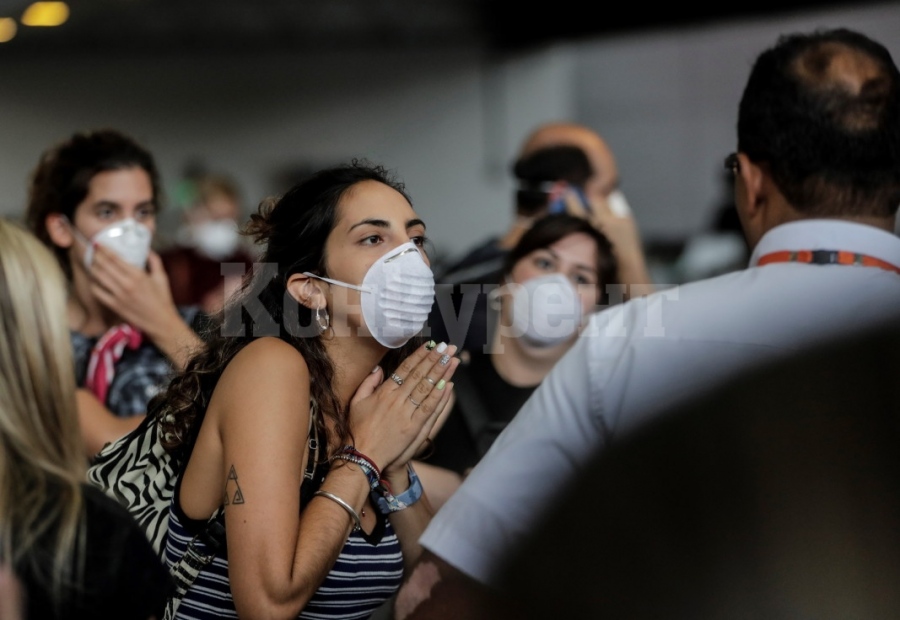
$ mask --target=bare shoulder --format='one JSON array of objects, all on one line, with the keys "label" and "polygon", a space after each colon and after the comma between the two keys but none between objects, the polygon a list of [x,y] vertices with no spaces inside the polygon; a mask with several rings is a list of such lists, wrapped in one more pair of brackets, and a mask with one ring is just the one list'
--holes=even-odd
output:
[{"label": "bare shoulder", "polygon": [[295,369],[299,367],[306,369],[306,363],[301,353],[287,342],[275,337],[264,337],[255,340],[247,345],[239,352],[235,356],[229,364],[228,369],[232,367],[243,372],[256,368],[266,371],[276,371],[281,368]]},{"label": "bare shoulder", "polygon": [[255,340],[246,346],[227,364],[217,387],[221,388],[231,396],[239,397],[245,390],[250,389],[255,393],[268,389],[276,389],[283,385],[300,391],[305,384],[308,392],[309,369],[301,353],[288,343],[274,337],[266,337]]}]

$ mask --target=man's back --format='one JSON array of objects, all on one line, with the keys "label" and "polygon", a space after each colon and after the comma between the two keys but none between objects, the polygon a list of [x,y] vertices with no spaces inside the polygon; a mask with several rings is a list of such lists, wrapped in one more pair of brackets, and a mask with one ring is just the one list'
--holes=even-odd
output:
[{"label": "man's back", "polygon": [[[445,561],[462,566],[477,579],[488,582],[494,559],[529,530],[535,516],[534,488],[521,482],[516,468],[500,466],[525,458],[541,463],[541,491],[560,488],[597,449],[662,413],[737,374],[796,351],[824,337],[860,329],[900,313],[900,274],[876,267],[780,263],[756,267],[667,290],[599,312],[574,348],[560,361],[457,492],[442,508],[442,519],[421,538],[424,547],[438,546]],[[886,232],[858,224],[817,220],[784,225],[775,229],[758,245],[756,259],[770,251],[801,250],[829,238],[849,251],[865,252],[900,266],[900,239]],[[545,496],[539,506],[549,506],[553,497]]]}]

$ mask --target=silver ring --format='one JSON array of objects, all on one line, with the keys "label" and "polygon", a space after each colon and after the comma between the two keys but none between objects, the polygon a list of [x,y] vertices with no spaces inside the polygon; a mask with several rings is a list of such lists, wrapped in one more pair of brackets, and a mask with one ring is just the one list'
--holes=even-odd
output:
[{"label": "silver ring", "polygon": [[408,398],[415,406],[417,408],[421,406],[421,404],[422,403],[418,402],[412,398],[412,396],[411,394]]},{"label": "silver ring", "polygon": [[431,378],[426,376],[425,379],[426,381],[432,385],[434,385],[436,384],[435,380],[431,379]]},{"label": "silver ring", "polygon": [[448,354],[443,354],[439,360],[439,364],[443,366],[447,365],[452,357]]},{"label": "silver ring", "polygon": [[396,373],[393,373],[390,377],[391,380],[395,382],[398,386],[402,386],[403,382],[403,379],[399,377]]}]

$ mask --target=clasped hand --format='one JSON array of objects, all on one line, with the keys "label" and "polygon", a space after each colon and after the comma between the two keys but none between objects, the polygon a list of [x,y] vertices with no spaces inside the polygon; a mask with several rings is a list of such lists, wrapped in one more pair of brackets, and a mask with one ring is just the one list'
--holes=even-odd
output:
[{"label": "clasped hand", "polygon": [[442,351],[430,350],[424,344],[406,358],[392,375],[386,379],[380,366],[364,380],[350,402],[350,422],[356,448],[374,461],[387,477],[405,470],[407,464],[422,447],[451,397],[452,386],[449,382],[459,362],[455,356],[456,348],[453,344]]}]

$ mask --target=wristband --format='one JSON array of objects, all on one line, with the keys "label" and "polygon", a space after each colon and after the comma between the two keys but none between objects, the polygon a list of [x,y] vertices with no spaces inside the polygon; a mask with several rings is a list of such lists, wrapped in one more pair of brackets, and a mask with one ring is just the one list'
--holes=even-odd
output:
[{"label": "wristband", "polygon": [[378,487],[373,489],[372,497],[375,502],[377,507],[382,514],[387,514],[405,509],[418,501],[422,497],[423,491],[423,487],[411,464],[407,463],[407,468],[409,476],[409,488],[401,494],[394,496],[391,492],[384,479]]},{"label": "wristband", "polygon": [[342,453],[334,456],[332,460],[342,460],[356,464],[365,475],[370,487],[374,488],[378,485],[380,480],[376,471],[372,469],[367,461],[351,455]]},{"label": "wristband", "polygon": [[343,460],[358,465],[366,476],[370,487],[374,489],[380,484],[381,472],[371,459],[356,450],[354,446],[350,445],[343,447],[340,452],[335,455],[331,460]]}]

